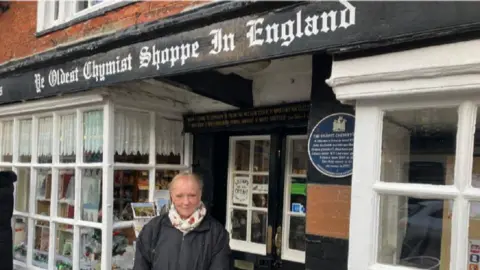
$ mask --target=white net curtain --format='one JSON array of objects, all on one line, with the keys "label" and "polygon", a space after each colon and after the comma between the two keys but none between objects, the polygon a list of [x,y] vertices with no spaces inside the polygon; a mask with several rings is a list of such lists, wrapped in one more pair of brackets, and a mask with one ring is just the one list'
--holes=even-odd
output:
[{"label": "white net curtain", "polygon": [[60,118],[60,146],[59,150],[60,156],[74,156],[76,151],[75,152],[76,144],[76,114],[70,114],[68,115],[62,115]]},{"label": "white net curtain", "polygon": [[32,126],[32,121],[33,120],[30,119],[26,120],[21,120],[19,124],[20,137],[19,140],[19,155],[22,156],[31,156],[31,146]]},{"label": "white net curtain", "polygon": [[[134,155],[148,155],[150,143],[150,117],[148,113],[122,110],[115,111],[115,128],[114,132],[115,136],[115,152],[119,154]],[[156,151],[157,155],[169,156],[170,155],[181,155],[183,148],[182,123],[181,120],[167,119],[157,115],[155,126]]]},{"label": "white net curtain", "polygon": [[38,155],[39,157],[43,157],[52,156],[52,151],[53,129],[53,118],[51,117],[46,117],[44,118],[39,118],[38,123],[39,124],[38,129]]},{"label": "white net curtain", "polygon": [[13,142],[12,138],[13,130],[13,121],[4,121],[2,125],[2,143],[1,147],[2,151],[2,156],[12,156],[13,154]]},{"label": "white net curtain", "polygon": [[91,153],[103,153],[103,111],[91,111],[89,112],[85,112],[83,116],[84,124],[84,152]]}]

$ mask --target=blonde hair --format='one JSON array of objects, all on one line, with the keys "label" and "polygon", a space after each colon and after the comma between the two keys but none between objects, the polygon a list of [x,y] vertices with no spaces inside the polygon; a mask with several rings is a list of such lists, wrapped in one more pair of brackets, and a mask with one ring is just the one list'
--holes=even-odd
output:
[{"label": "blonde hair", "polygon": [[171,192],[171,189],[175,182],[183,178],[188,178],[188,179],[196,181],[201,191],[203,190],[203,181],[200,176],[194,173],[187,171],[183,172],[182,172],[176,175],[169,184],[169,189]]}]

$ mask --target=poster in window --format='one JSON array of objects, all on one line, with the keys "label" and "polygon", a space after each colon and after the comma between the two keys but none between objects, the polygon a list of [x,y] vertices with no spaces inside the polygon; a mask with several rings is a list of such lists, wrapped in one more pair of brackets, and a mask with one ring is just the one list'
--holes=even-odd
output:
[{"label": "poster in window", "polygon": [[242,205],[248,206],[248,199],[250,183],[250,178],[248,177],[235,177],[233,183],[233,204]]},{"label": "poster in window", "polygon": [[469,240],[469,250],[468,261],[469,259],[468,265],[469,265],[468,269],[471,270],[479,270],[480,264],[480,240]]}]

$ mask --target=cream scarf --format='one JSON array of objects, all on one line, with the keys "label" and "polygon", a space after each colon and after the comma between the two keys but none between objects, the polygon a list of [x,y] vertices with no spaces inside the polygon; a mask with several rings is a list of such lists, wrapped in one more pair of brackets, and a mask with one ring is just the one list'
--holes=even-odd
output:
[{"label": "cream scarf", "polygon": [[206,209],[202,201],[195,211],[190,217],[186,219],[182,219],[175,208],[173,204],[171,204],[168,215],[171,222],[174,227],[186,234],[196,228],[201,222],[205,216],[206,214]]}]

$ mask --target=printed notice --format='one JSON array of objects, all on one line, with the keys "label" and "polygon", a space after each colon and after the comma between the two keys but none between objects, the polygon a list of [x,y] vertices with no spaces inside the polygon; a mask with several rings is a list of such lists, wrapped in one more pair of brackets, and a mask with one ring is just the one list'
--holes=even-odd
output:
[{"label": "printed notice", "polygon": [[310,160],[317,170],[330,177],[340,178],[352,175],[353,159],[354,125],[355,116],[345,113],[337,113],[328,116],[321,120],[313,129],[310,135],[308,143],[308,152]]},{"label": "printed notice", "polygon": [[242,205],[248,206],[248,199],[250,182],[250,178],[248,177],[235,177],[234,179],[233,194],[233,204]]}]

